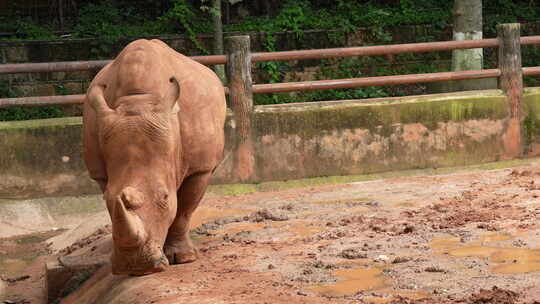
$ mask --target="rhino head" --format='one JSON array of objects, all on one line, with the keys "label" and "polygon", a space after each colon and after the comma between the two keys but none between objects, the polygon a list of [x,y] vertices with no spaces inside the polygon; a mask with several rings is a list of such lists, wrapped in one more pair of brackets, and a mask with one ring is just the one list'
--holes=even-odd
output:
[{"label": "rhino head", "polygon": [[177,203],[176,196],[180,149],[179,127],[177,114],[180,85],[173,76],[168,90],[161,97],[150,94],[135,94],[117,98],[113,110],[105,100],[104,85],[95,85],[89,89],[87,99],[96,114],[98,127],[99,143],[107,175],[104,197],[112,221],[113,249],[111,260],[113,274],[143,275],[165,270],[169,263],[163,252],[163,248],[168,230],[176,215]]}]

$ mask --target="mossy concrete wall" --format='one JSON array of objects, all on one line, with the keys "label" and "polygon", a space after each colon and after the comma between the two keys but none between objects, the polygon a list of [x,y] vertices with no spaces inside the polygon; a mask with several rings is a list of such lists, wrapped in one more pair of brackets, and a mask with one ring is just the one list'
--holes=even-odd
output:
[{"label": "mossy concrete wall", "polygon": [[525,117],[523,125],[525,143],[524,151],[527,155],[532,156],[540,155],[540,88],[524,88],[523,105],[523,109]]},{"label": "mossy concrete wall", "polygon": [[[504,138],[507,127],[508,108],[505,95],[499,90],[491,90],[411,97],[290,104],[255,107],[253,117],[253,134],[255,165],[254,173],[245,181],[256,182],[321,176],[371,173],[392,170],[466,165],[494,161],[505,158]],[[15,197],[30,193],[40,193],[49,195],[95,193],[99,190],[89,178],[81,158],[81,118],[63,118],[33,121],[0,123],[0,197]],[[229,183],[238,182],[239,178],[235,171],[233,157],[235,148],[236,122],[230,113],[226,125],[227,144],[224,162],[215,172],[214,183]],[[534,123],[540,140],[540,88],[527,90],[525,100],[536,105],[538,110]]]},{"label": "mossy concrete wall", "polygon": [[[505,133],[507,112],[506,97],[498,90],[432,95],[420,97],[390,98],[359,101],[344,101],[262,106],[257,106],[253,117],[255,150],[255,173],[247,180],[252,182],[291,179],[318,176],[360,174],[405,169],[464,165],[498,160],[504,158],[505,152],[503,137]],[[233,170],[232,159],[228,159],[224,165],[228,174],[222,174],[221,181],[233,181],[237,179]]]},{"label": "mossy concrete wall", "polygon": [[8,122],[0,122],[0,198],[28,196],[33,196],[37,194],[49,195],[94,193],[99,190],[89,178],[82,161],[81,150],[81,132],[82,122],[81,118],[60,118],[54,119]]}]

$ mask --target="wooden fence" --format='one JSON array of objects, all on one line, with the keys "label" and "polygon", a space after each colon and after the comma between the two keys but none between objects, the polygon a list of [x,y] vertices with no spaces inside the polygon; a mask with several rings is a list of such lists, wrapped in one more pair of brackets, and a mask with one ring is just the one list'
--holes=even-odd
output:
[{"label": "wooden fence", "polygon": [[[225,37],[226,55],[194,56],[190,58],[206,65],[226,64],[229,82],[227,92],[230,96],[233,111],[236,103],[248,108],[253,108],[252,94],[364,87],[371,86],[383,86],[458,80],[476,79],[498,77],[500,86],[506,93],[512,92],[511,104],[518,102],[512,99],[519,98],[522,90],[522,76],[540,75],[540,67],[521,67],[521,45],[540,44],[540,36],[519,37],[519,24],[503,24],[498,26],[498,37],[494,39],[418,43],[376,46],[272,52],[250,53],[249,36]],[[281,83],[251,84],[251,62],[282,61],[380,55],[408,53],[416,53],[488,47],[499,47],[498,69],[387,76]],[[8,64],[0,64],[0,74],[97,70],[108,64],[110,60],[92,61]],[[36,106],[78,104],[82,104],[84,95],[66,95],[62,96],[50,96],[7,98],[0,99],[0,108],[19,106]]]}]

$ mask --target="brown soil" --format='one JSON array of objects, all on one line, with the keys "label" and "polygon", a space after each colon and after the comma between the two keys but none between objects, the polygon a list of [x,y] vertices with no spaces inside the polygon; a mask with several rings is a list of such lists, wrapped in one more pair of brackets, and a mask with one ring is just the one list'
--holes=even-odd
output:
[{"label": "brown soil", "polygon": [[[399,178],[324,187],[206,198],[199,210],[192,234],[200,250],[200,259],[194,263],[172,266],[168,271],[142,277],[112,276],[106,265],[78,289],[61,303],[356,303],[459,303],[468,304],[491,303],[540,303],[540,167],[522,168],[447,175]],[[64,256],[105,256],[110,248],[109,229],[105,227],[58,254]],[[39,303],[40,297],[25,294],[34,278],[39,282],[41,268],[33,266],[8,277],[15,278],[30,274],[30,278],[7,283],[9,300]],[[22,246],[11,240],[1,240],[0,251]],[[33,264],[38,265],[44,261],[36,260]]]},{"label": "brown soil", "polygon": [[[8,301],[18,304],[35,303],[42,303],[44,300],[43,293],[44,275],[46,255],[51,253],[45,241],[50,238],[62,232],[63,231],[53,231],[49,232],[0,239],[0,301],[4,298]],[[2,283],[5,288],[3,293]]]}]

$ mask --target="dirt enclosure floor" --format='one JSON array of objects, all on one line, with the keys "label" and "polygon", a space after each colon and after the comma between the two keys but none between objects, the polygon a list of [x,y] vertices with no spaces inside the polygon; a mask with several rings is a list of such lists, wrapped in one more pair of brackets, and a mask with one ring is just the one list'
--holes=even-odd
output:
[{"label": "dirt enclosure floor", "polygon": [[[168,271],[142,277],[112,276],[108,266],[104,266],[72,293],[62,299],[63,303],[288,303],[540,303],[540,165],[487,171],[463,172],[433,176],[400,177],[380,180],[237,195],[207,195],[198,211],[192,234],[200,251],[200,259],[194,263],[171,266]],[[3,274],[0,289],[7,289],[8,303],[40,303],[42,296],[44,257],[39,257],[16,273]],[[110,228],[105,226],[55,255],[62,258],[77,257],[105,260],[110,248]],[[39,234],[38,240],[3,239],[0,243],[0,252],[13,253],[17,250],[50,252],[53,245],[46,246],[49,234]]]}]

